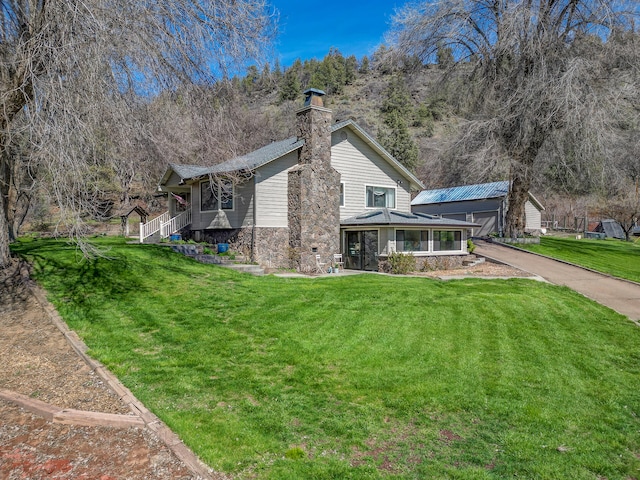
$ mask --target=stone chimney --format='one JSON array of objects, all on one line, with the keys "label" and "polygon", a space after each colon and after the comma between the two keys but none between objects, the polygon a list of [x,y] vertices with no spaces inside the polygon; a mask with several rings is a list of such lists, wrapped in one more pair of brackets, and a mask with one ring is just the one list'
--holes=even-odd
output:
[{"label": "stone chimney", "polygon": [[304,92],[306,96],[304,107],[297,112],[297,136],[305,141],[299,153],[298,165],[290,170],[288,176],[288,208],[290,257],[294,267],[301,271],[313,271],[316,267],[316,255],[320,255],[322,262],[329,264],[333,258],[333,253],[340,253],[340,175],[331,165],[331,133],[332,111],[324,107],[323,101],[324,91],[309,88]]}]

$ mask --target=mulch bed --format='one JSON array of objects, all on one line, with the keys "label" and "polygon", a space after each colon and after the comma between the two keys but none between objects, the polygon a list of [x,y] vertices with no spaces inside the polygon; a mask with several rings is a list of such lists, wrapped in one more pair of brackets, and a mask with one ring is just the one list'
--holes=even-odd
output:
[{"label": "mulch bed", "polygon": [[[119,428],[100,426],[87,427],[52,423],[0,398],[0,479],[97,479],[101,480],[122,479],[190,479],[197,478],[152,431],[146,428]],[[63,408],[114,414],[131,414],[128,408],[74,351],[30,291],[28,276],[24,265],[16,263],[0,273],[0,387]]]}]

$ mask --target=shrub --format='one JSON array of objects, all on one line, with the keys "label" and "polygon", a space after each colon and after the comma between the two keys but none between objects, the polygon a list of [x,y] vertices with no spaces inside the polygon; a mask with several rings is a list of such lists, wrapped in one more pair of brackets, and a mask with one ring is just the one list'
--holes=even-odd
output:
[{"label": "shrub", "polygon": [[388,255],[388,261],[391,273],[396,274],[407,274],[416,271],[416,261],[414,255],[398,252],[394,252]]},{"label": "shrub", "polygon": [[468,240],[467,238],[467,249],[470,254],[475,250],[476,246],[472,241],[473,240],[469,238]]}]

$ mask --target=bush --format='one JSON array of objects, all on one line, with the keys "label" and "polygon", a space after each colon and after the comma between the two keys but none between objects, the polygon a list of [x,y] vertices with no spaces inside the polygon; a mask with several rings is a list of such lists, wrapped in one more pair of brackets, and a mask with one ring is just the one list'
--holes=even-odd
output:
[{"label": "bush", "polygon": [[476,247],[476,245],[471,241],[473,240],[469,238],[468,240],[467,238],[467,247],[468,253],[472,254]]},{"label": "bush", "polygon": [[394,252],[388,255],[388,263],[392,274],[406,274],[411,273],[416,271],[416,261],[414,255],[398,252]]}]

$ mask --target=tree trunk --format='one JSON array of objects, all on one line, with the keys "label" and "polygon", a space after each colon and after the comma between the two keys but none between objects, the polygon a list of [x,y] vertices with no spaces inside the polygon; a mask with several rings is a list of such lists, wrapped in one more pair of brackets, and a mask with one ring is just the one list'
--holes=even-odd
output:
[{"label": "tree trunk", "polygon": [[523,236],[526,224],[525,213],[525,205],[528,199],[531,180],[528,166],[523,162],[513,162],[511,169],[511,180],[507,200],[506,230],[505,235],[511,238],[515,238]]},{"label": "tree trunk", "polygon": [[4,195],[0,193],[0,269],[8,267],[10,263],[9,238],[9,230],[7,224],[7,220],[5,206],[5,200]]}]

